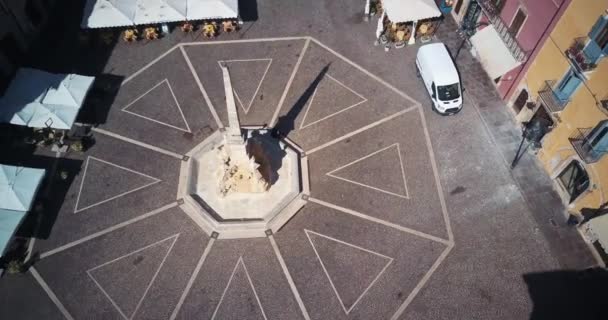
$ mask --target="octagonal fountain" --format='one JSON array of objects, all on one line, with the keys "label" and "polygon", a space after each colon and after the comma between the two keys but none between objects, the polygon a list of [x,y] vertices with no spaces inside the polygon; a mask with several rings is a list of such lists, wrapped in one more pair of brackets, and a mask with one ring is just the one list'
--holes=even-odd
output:
[{"label": "octagonal fountain", "polygon": [[270,129],[259,127],[241,127],[240,125],[228,68],[225,64],[221,64],[228,112],[229,126],[215,132],[185,155],[181,168],[178,191],[178,200],[182,209],[209,235],[219,238],[241,238],[262,237],[277,231],[304,206],[309,192],[307,160],[300,148],[286,138],[280,138]]}]

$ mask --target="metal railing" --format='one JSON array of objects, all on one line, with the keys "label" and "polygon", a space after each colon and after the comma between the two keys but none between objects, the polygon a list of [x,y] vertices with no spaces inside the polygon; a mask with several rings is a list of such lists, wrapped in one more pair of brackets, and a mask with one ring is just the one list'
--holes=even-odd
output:
[{"label": "metal railing", "polygon": [[583,73],[593,71],[597,66],[593,58],[588,57],[584,50],[587,41],[587,37],[580,37],[574,39],[572,43],[569,47],[565,52],[566,56],[579,74],[586,75]]},{"label": "metal railing", "polygon": [[484,13],[488,18],[501,38],[506,47],[507,47],[515,59],[521,62],[527,61],[527,53],[523,49],[516,39],[515,35],[511,34],[507,26],[500,17],[500,13],[501,9],[496,7],[493,1],[489,0],[477,0],[481,8]]},{"label": "metal railing", "polygon": [[561,112],[566,107],[570,100],[568,99],[563,99],[559,98],[555,92],[554,88],[555,84],[555,81],[545,81],[545,85],[539,90],[538,94],[543,103],[547,108],[550,112],[554,113]]},{"label": "metal railing", "polygon": [[588,164],[594,163],[598,161],[604,155],[608,153],[608,149],[601,149],[596,146],[592,146],[589,138],[591,131],[592,133],[593,128],[579,128],[574,131],[568,138],[574,148],[581,159],[585,161]]}]

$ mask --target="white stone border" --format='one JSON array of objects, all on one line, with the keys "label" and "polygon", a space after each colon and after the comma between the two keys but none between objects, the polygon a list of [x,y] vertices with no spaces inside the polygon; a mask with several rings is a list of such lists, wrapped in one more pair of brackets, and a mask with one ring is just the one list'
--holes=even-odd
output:
[{"label": "white stone border", "polygon": [[[374,190],[405,199],[410,199],[409,195],[403,162],[400,150],[399,143],[395,143],[393,144],[373,152],[353,161],[341,166],[326,173],[326,175],[331,177]],[[404,186],[405,194],[403,195],[399,194],[376,187],[344,178],[337,175],[336,176],[336,172],[369,158],[377,154],[387,150],[392,147],[396,147],[397,152],[401,170]]]},{"label": "white stone border", "polygon": [[231,284],[235,274],[240,264],[244,271],[250,286],[253,292],[264,319],[267,320],[267,317],[265,313],[254,285],[252,281],[249,273],[241,255],[237,261],[235,265],[231,275],[225,287],[218,303],[212,315],[211,320],[214,320],[226,294]]},{"label": "white stone border", "polygon": [[169,319],[170,320],[175,320],[180,310],[196,279],[205,261],[213,246],[215,239],[210,237],[203,253],[196,266],[181,296]]},{"label": "white stone border", "polygon": [[357,96],[362,100],[331,114],[319,119],[305,125],[305,121],[310,110],[315,97],[319,86],[316,87],[312,95],[307,107],[300,125],[300,129],[303,129],[328,119],[348,110],[360,105],[368,101],[368,99],[364,97],[353,89],[347,86],[340,81],[336,79],[328,73],[326,76],[338,84],[351,92]]},{"label": "white stone border", "polygon": [[[191,130],[181,107],[167,78],[165,78],[148,90],[133,100],[122,108],[121,107],[121,111],[125,112],[138,117],[181,131],[191,133]],[[134,104],[147,95],[151,92],[160,87],[165,82],[173,98],[175,104],[185,124],[186,128],[179,127],[157,120],[126,109]]]},{"label": "white stone border", "polygon": [[[134,192],[138,191],[155,184],[161,182],[162,180],[128,168],[112,163],[108,161],[97,158],[93,156],[88,156],[86,162],[84,171],[79,190],[77,195],[77,199],[75,205],[74,213],[78,213],[91,208],[108,202],[127,195]],[[83,208],[79,208],[79,203],[81,195],[86,178],[89,163],[91,159],[100,162],[110,165],[129,172],[134,173],[139,175],[153,180],[153,181],[144,185],[111,197],[93,204],[87,206]]]},{"label": "white stone border", "polygon": [[[304,229],[304,231],[326,276],[344,311],[348,315],[352,311],[357,304],[365,295],[369,290],[377,281],[381,277],[384,272],[392,263],[394,259],[385,255],[379,253],[353,244],[307,229]],[[346,307],[325,266],[311,238],[310,237],[310,233],[330,240],[345,245],[370,253],[389,260],[387,263],[355,301],[349,308]]]},{"label": "white stone border", "polygon": [[[426,141],[430,156],[449,239],[448,241],[371,217],[343,208],[342,211],[372,221],[392,227],[402,231],[408,232],[446,244],[447,247],[404,302],[395,313],[391,319],[398,319],[454,246],[454,240],[436,163],[424,114],[418,102],[403,92],[317,40],[309,36],[293,37],[231,40],[221,41],[183,43],[177,44],[143,67],[123,80],[122,85],[124,85],[179,47],[187,63],[219,128],[224,128],[183,47],[191,46],[224,44],[229,43],[247,43],[298,40],[306,40],[300,55],[269,125],[272,126],[278,118],[281,108],[305,53],[311,41],[318,45],[367,75],[414,104],[415,105],[351,132],[343,136],[309,150],[307,154],[313,153],[392,119],[407,112],[417,109],[420,113]],[[151,216],[179,204],[175,202],[164,207],[122,223],[42,254],[41,259],[62,251],[87,241]],[[100,129],[95,129],[95,131],[178,158],[183,156],[172,152]],[[66,318],[71,320],[72,318],[54,295],[45,289],[47,285],[38,281]],[[296,289],[294,293],[306,320],[310,319]],[[291,277],[281,256],[277,254],[278,258],[289,281]],[[334,208],[337,206],[312,198],[311,201]],[[276,254],[279,248],[271,237],[271,241]],[[296,288],[292,280],[290,283],[292,290]]]},{"label": "white stone border", "polygon": [[272,58],[259,58],[257,59],[241,59],[223,60],[219,60],[218,63],[221,67],[221,63],[224,62],[228,64],[231,62],[239,62],[262,61],[268,61],[268,65],[267,65],[262,77],[259,82],[253,95],[253,96],[247,106],[243,103],[235,89],[233,87],[233,92],[236,99],[245,113],[247,115],[255,99],[270,68],[272,64],[273,60]]},{"label": "white stone border", "polygon": [[[114,307],[125,320],[131,320],[137,313],[148,292],[172,250],[180,234],[176,234],[143,247],[94,267],[87,270],[86,273],[111,303]],[[160,244],[169,240],[174,239],[167,251],[156,271],[147,286],[141,298],[139,299],[134,311],[128,317],[123,311],[116,302],[105,290],[94,277],[91,272],[117,261],[132,255]]]}]

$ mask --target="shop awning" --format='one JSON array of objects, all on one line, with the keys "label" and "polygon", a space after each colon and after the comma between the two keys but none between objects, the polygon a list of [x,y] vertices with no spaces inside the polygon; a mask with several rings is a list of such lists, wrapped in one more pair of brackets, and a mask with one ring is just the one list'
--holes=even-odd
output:
[{"label": "shop awning", "polygon": [[189,20],[218,19],[238,18],[238,0],[87,0],[81,25],[84,28],[97,28],[127,26],[173,22]]},{"label": "shop awning", "polygon": [[493,80],[503,75],[514,68],[520,65],[520,62],[515,59],[493,26],[489,25],[484,28],[473,35],[470,39],[478,55],[479,60],[488,74]]},{"label": "shop awning", "polygon": [[9,86],[4,96],[0,98],[0,122],[4,122],[31,127],[44,127],[49,126],[53,128],[69,130],[73,123],[95,78],[73,74],[54,74],[34,69],[20,68]]},{"label": "shop awning", "polygon": [[30,209],[39,186],[44,176],[45,170],[25,167],[19,167],[7,165],[0,165],[0,209],[20,211],[27,211]]},{"label": "shop awning", "polygon": [[608,253],[608,215],[603,215],[592,219],[588,222],[589,226],[606,253]]},{"label": "shop awning", "polygon": [[4,165],[0,165],[0,256],[2,256],[12,237],[13,236],[33,204],[34,199],[45,173],[45,169],[39,169]]},{"label": "shop awning", "polygon": [[407,1],[403,0],[382,0],[383,7],[390,21],[396,23],[422,20],[441,16],[441,13],[434,0],[411,0]]},{"label": "shop awning", "polygon": [[238,0],[188,0],[188,10],[187,14],[188,20],[222,19],[238,18]]},{"label": "shop awning", "polygon": [[0,209],[0,256],[4,255],[5,251],[9,244],[11,239],[25,217],[26,212],[22,211],[17,211],[2,209]]}]

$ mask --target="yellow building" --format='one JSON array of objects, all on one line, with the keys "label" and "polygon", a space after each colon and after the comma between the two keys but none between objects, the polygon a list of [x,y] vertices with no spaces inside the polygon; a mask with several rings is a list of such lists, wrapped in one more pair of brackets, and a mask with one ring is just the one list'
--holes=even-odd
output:
[{"label": "yellow building", "polygon": [[560,194],[570,213],[581,216],[598,213],[608,206],[608,5],[608,1],[572,0],[520,83],[511,103],[519,121],[523,122],[542,119],[550,131],[543,137],[538,156],[545,169],[554,181]]}]

